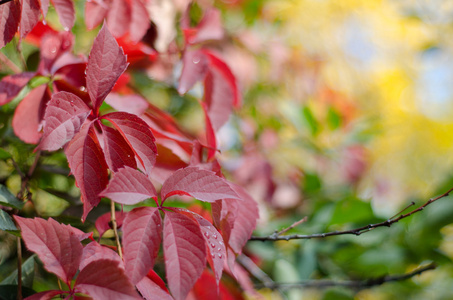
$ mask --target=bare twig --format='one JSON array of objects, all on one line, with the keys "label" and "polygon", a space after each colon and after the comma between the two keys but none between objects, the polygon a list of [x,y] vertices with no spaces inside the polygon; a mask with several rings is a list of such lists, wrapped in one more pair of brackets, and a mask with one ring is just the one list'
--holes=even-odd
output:
[{"label": "bare twig", "polygon": [[432,263],[425,266],[419,268],[411,272],[405,274],[397,275],[388,275],[376,278],[361,280],[336,281],[332,280],[310,280],[292,283],[271,283],[265,284],[265,283],[256,285],[257,288],[264,288],[286,290],[292,289],[309,288],[323,288],[335,286],[339,286],[357,289],[363,289],[381,285],[385,283],[390,282],[403,281],[413,277],[429,270],[432,270],[436,268],[436,263]]},{"label": "bare twig", "polygon": [[273,285],[276,283],[263,271],[247,256],[243,254],[237,257],[237,261],[251,274],[257,279],[262,282],[263,286]]},{"label": "bare twig", "polygon": [[121,259],[123,258],[122,254],[122,250],[121,245],[119,238],[117,224],[115,213],[115,205],[113,201],[111,201],[111,221],[113,226],[114,234],[116,242],[117,247],[117,251]]},{"label": "bare twig", "polygon": [[[4,63],[8,68],[16,74],[21,73],[22,71],[19,67],[10,60],[4,53],[0,52],[0,61]],[[12,0],[7,0],[5,3],[5,0],[1,0],[3,1],[0,1],[0,5],[8,2]]]},{"label": "bare twig", "polygon": [[[323,238],[331,236],[346,235],[354,235],[358,236],[373,229],[380,227],[389,227],[393,224],[416,213],[421,211],[430,204],[440,199],[448,196],[453,190],[453,187],[443,194],[437,197],[429,199],[427,202],[415,209],[405,214],[401,214],[397,217],[390,218],[385,221],[375,224],[371,224],[361,227],[349,230],[341,231],[335,231],[323,233],[319,233],[307,235],[298,234],[290,235],[278,235],[274,234],[267,236],[252,236],[248,241],[274,241],[283,240],[287,241],[297,239],[304,239]],[[413,205],[412,204],[406,208],[402,211]]]},{"label": "bare twig", "polygon": [[300,220],[295,222],[291,225],[288,227],[283,229],[278,232],[276,232],[272,235],[279,236],[285,233],[291,229],[307,221],[307,217],[305,217]]}]

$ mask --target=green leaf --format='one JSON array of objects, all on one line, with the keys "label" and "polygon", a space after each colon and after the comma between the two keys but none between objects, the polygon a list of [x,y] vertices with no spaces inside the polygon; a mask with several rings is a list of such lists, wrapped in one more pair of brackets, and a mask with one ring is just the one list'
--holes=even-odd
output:
[{"label": "green leaf", "polygon": [[[35,260],[36,254],[34,254],[24,261],[21,268],[22,270],[22,284],[27,287],[32,288],[34,276],[35,266]],[[17,279],[17,269],[14,271],[0,283],[0,285],[16,285],[18,284]]]},{"label": "green leaf", "polygon": [[335,207],[330,224],[362,223],[368,223],[376,221],[372,208],[369,202],[365,202],[361,200],[352,198],[347,198],[338,202]]},{"label": "green leaf", "polygon": [[18,200],[17,199],[4,185],[0,185],[0,204],[4,206],[12,207],[13,208],[20,209],[23,207],[24,203]]},{"label": "green leaf", "polygon": [[307,106],[305,106],[302,111],[302,115],[305,123],[308,127],[312,136],[316,136],[319,132],[320,130],[320,126],[318,122],[313,114],[312,110]]},{"label": "green leaf", "polygon": [[0,149],[0,158],[1,160],[5,160],[11,158],[11,154],[5,150],[1,148]]},{"label": "green leaf", "polygon": [[2,210],[0,210],[0,230],[11,231],[16,231],[18,230],[9,214]]},{"label": "green leaf", "polygon": [[327,123],[330,129],[334,130],[340,127],[341,125],[341,121],[342,121],[341,117],[336,110],[331,107],[328,109],[327,116]]}]

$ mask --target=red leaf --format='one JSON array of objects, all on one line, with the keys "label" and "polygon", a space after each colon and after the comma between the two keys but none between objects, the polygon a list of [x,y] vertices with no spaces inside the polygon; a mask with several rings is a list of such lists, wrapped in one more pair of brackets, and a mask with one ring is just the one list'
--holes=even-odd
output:
[{"label": "red leaf", "polygon": [[104,144],[103,148],[106,160],[110,170],[117,172],[121,167],[128,166],[135,169],[137,166],[134,153],[129,145],[118,131],[110,127],[106,126],[102,124],[101,127],[103,132]]},{"label": "red leaf", "polygon": [[87,89],[94,106],[93,110],[97,112],[102,102],[110,91],[121,74],[126,70],[127,66],[126,57],[116,41],[104,24],[93,44],[88,61],[86,73]]},{"label": "red leaf", "polygon": [[79,268],[82,270],[88,265],[92,262],[98,260],[105,259],[118,262],[118,266],[123,269],[124,269],[123,261],[120,257],[116,252],[93,241],[84,247]]},{"label": "red leaf", "polygon": [[221,16],[220,11],[216,9],[210,9],[205,12],[202,20],[200,22],[195,28],[185,29],[184,32],[188,43],[193,44],[211,40],[220,40],[223,38],[224,32],[222,25]]},{"label": "red leaf", "polygon": [[131,205],[138,203],[146,199],[151,198],[157,199],[157,193],[151,181],[141,172],[126,166],[114,174],[108,186],[100,195],[100,196],[109,198],[117,203]]},{"label": "red leaf", "polygon": [[108,181],[107,166],[99,143],[93,128],[93,123],[89,123],[84,125],[80,131],[67,146],[65,152],[71,169],[71,173],[74,175],[77,184],[81,191],[82,199],[84,206],[84,211],[82,220],[84,220],[93,207],[97,206],[100,201],[99,193],[103,191],[107,185]]},{"label": "red leaf", "polygon": [[206,248],[203,236],[197,223],[191,218],[182,214],[170,211],[165,211],[164,228],[164,240],[163,242],[166,271],[169,289],[176,300],[184,300],[190,290],[202,273],[206,264]]},{"label": "red leaf", "polygon": [[81,270],[77,278],[74,289],[78,292],[86,294],[96,299],[120,299],[124,300],[135,299],[141,299],[136,292],[134,287],[128,279],[123,269],[120,267],[118,262],[114,260],[100,259],[91,262]]},{"label": "red leaf", "polygon": [[[222,232],[229,232],[229,238],[227,239],[229,246],[233,249],[235,253],[240,254],[244,245],[246,244],[256,226],[256,223],[259,217],[258,208],[257,204],[253,199],[242,187],[232,184],[231,186],[243,201],[239,201],[235,199],[223,199],[221,202],[221,210],[220,214],[221,216]],[[219,209],[213,206],[213,216],[219,215],[219,213],[214,211]]]},{"label": "red leaf", "polygon": [[123,112],[115,112],[103,116],[102,118],[109,120],[122,135],[132,148],[145,171],[149,174],[156,161],[157,148],[154,142],[155,139],[148,125],[141,119],[135,115]]},{"label": "red leaf", "polygon": [[22,3],[21,17],[20,28],[20,34],[21,38],[24,38],[35,26],[38,23],[41,12],[40,9],[40,4],[39,0],[23,0]]},{"label": "red leaf", "polygon": [[194,286],[189,297],[191,296],[193,297],[189,299],[206,300],[216,299],[229,300],[244,300],[242,295],[242,291],[232,286],[227,287],[224,283],[220,282],[218,293],[215,288],[206,288],[216,285],[216,280],[212,273],[206,270],[205,270],[199,279]]},{"label": "red leaf", "polygon": [[131,21],[131,11],[129,1],[121,0],[112,0],[110,6],[107,16],[107,22],[108,28],[112,34],[112,35],[116,37],[120,37],[124,35],[128,30],[128,25]]},{"label": "red leaf", "polygon": [[[107,212],[96,219],[95,226],[98,231],[100,238],[101,238],[106,231],[113,228],[112,227],[110,221],[111,223],[111,212]],[[122,211],[115,211],[115,216],[117,224],[117,228],[121,228],[123,221],[127,214]]]},{"label": "red leaf", "polygon": [[144,277],[141,281],[136,284],[136,286],[139,291],[144,298],[144,299],[149,300],[172,300],[174,299],[169,293],[165,291],[157,284],[147,277]]},{"label": "red leaf", "polygon": [[139,42],[147,32],[151,24],[149,15],[144,3],[140,0],[131,0],[131,19],[129,31],[130,35],[131,41],[135,42]]},{"label": "red leaf", "polygon": [[38,293],[35,294],[26,298],[23,299],[25,300],[49,300],[54,299],[55,296],[60,295],[67,293],[68,292],[57,290],[52,290],[48,291],[45,291]]},{"label": "red leaf", "polygon": [[60,22],[66,31],[70,30],[73,26],[75,21],[75,12],[74,5],[72,1],[73,0],[51,0],[52,3],[59,17]]},{"label": "red leaf", "polygon": [[50,93],[46,84],[44,84],[34,89],[20,102],[15,111],[12,123],[14,133],[24,142],[32,144],[36,144],[39,140],[42,134],[40,131],[40,126],[45,110],[45,105],[50,97]]},{"label": "red leaf", "polygon": [[193,87],[196,82],[204,79],[208,70],[209,65],[209,61],[206,55],[200,50],[185,50],[183,58],[183,66],[178,86],[178,91],[181,95],[189,91]]},{"label": "red leaf", "polygon": [[176,209],[180,212],[195,219],[198,223],[204,239],[206,244],[207,252],[207,259],[213,271],[214,271],[217,285],[218,285],[222,275],[225,260],[226,256],[226,250],[225,245],[223,239],[221,235],[213,225],[208,221],[199,215],[195,213],[188,210],[182,209]]},{"label": "red leaf", "polygon": [[[35,74],[34,72],[27,72],[23,73],[5,76],[0,82],[0,106],[8,103],[14,99],[14,98],[22,89],[29,81]],[[3,5],[7,5],[5,4],[0,6],[0,10]]]},{"label": "red leaf", "polygon": [[21,14],[21,4],[19,0],[13,0],[9,2],[1,5],[0,6],[0,48],[2,48],[8,43],[12,40],[18,28],[20,20]]},{"label": "red leaf", "polygon": [[207,158],[208,160],[209,161],[215,157],[217,146],[217,142],[215,132],[206,107],[205,103],[201,103],[205,116],[206,132],[206,140],[209,147],[208,152]]},{"label": "red leaf", "polygon": [[108,12],[108,10],[107,6],[105,2],[101,0],[95,0],[91,1],[86,1],[85,4],[85,23],[88,30],[92,30],[93,29],[100,24],[106,16]]},{"label": "red leaf", "polygon": [[14,216],[21,229],[22,237],[28,249],[36,253],[43,263],[46,270],[55,274],[63,280],[66,284],[70,285],[70,282],[76,273],[81,259],[83,247],[78,238],[71,229],[72,226],[60,224],[51,218],[47,221],[43,219],[37,218],[31,219]]},{"label": "red leaf", "polygon": [[168,178],[164,183],[161,190],[161,194],[163,201],[169,197],[177,194],[184,195],[189,195],[199,200],[209,202],[213,202],[216,200],[224,198],[238,198],[237,194],[232,190],[227,181],[222,178],[215,175],[215,173],[207,170],[200,169],[197,167],[188,167],[183,169],[179,169]]},{"label": "red leaf", "polygon": [[145,99],[140,96],[135,94],[131,95],[124,95],[124,96],[114,93],[110,93],[104,101],[118,111],[126,112],[137,115],[142,115],[148,107],[148,103]]},{"label": "red leaf", "polygon": [[39,68],[39,72],[46,74],[52,74],[53,69],[53,65],[59,57],[71,50],[72,46],[74,42],[74,36],[69,32],[61,32],[57,33],[44,35],[41,40],[40,47],[40,54],[41,60]]},{"label": "red leaf", "polygon": [[124,221],[123,230],[124,257],[126,268],[126,273],[129,277],[132,283],[136,284],[143,279],[143,278],[154,265],[154,262],[159,250],[162,239],[161,235],[162,231],[161,223],[162,223],[158,208],[150,207],[140,207],[142,208],[137,208],[128,213],[128,215]]},{"label": "red leaf", "polygon": [[62,147],[73,138],[80,129],[82,125],[88,116],[91,110],[80,98],[73,94],[65,92],[61,92],[54,94],[51,100],[48,104],[44,118],[45,124],[41,141],[37,148],[52,151],[56,150]]}]

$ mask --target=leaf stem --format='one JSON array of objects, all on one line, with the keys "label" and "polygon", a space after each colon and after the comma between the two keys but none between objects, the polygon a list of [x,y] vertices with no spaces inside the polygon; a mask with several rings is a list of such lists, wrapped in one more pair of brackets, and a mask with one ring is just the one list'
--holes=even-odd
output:
[{"label": "leaf stem", "polygon": [[122,250],[119,238],[117,224],[115,213],[115,204],[111,199],[111,220],[113,227],[116,243],[117,247],[117,251],[121,259],[123,259]]},{"label": "leaf stem", "polygon": [[18,275],[17,280],[18,284],[17,289],[17,300],[21,300],[23,299],[22,294],[22,255],[21,242],[21,238],[17,236],[17,277]]}]

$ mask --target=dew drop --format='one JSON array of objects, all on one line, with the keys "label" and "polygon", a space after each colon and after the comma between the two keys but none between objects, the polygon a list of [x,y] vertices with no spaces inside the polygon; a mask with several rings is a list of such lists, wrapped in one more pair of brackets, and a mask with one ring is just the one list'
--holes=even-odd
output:
[{"label": "dew drop", "polygon": [[157,227],[160,227],[161,225],[162,224],[157,224]]},{"label": "dew drop", "polygon": [[130,155],[126,155],[129,157],[130,157]]},{"label": "dew drop", "polygon": [[87,69],[85,69],[84,73],[86,76],[87,73]]},{"label": "dew drop", "polygon": [[200,58],[198,57],[194,57],[192,60],[192,61],[194,64],[198,64],[200,62]]},{"label": "dew drop", "polygon": [[214,248],[216,247],[216,245],[212,243],[211,242],[211,247]]},{"label": "dew drop", "polygon": [[207,226],[207,229],[210,230],[212,228],[209,226]]},{"label": "dew drop", "polygon": [[217,235],[215,233],[213,236],[214,239],[217,239]]},{"label": "dew drop", "polygon": [[218,256],[220,258],[222,258],[222,254],[219,253]]},{"label": "dew drop", "polygon": [[212,258],[215,258],[215,254],[211,254]]},{"label": "dew drop", "polygon": [[66,31],[69,31],[69,27],[64,27],[65,32]]},{"label": "dew drop", "polygon": [[43,19],[42,21],[43,25],[47,25],[47,22]]},{"label": "dew drop", "polygon": [[57,50],[55,46],[54,48],[52,48],[50,52],[53,54],[56,53]]},{"label": "dew drop", "polygon": [[80,89],[80,91],[85,91],[86,89],[86,87],[85,86],[81,86]]},{"label": "dew drop", "polygon": [[209,237],[209,233],[205,232],[204,234],[208,239]]},{"label": "dew drop", "polygon": [[220,243],[218,244],[223,245],[223,242],[221,241],[218,242]]}]

